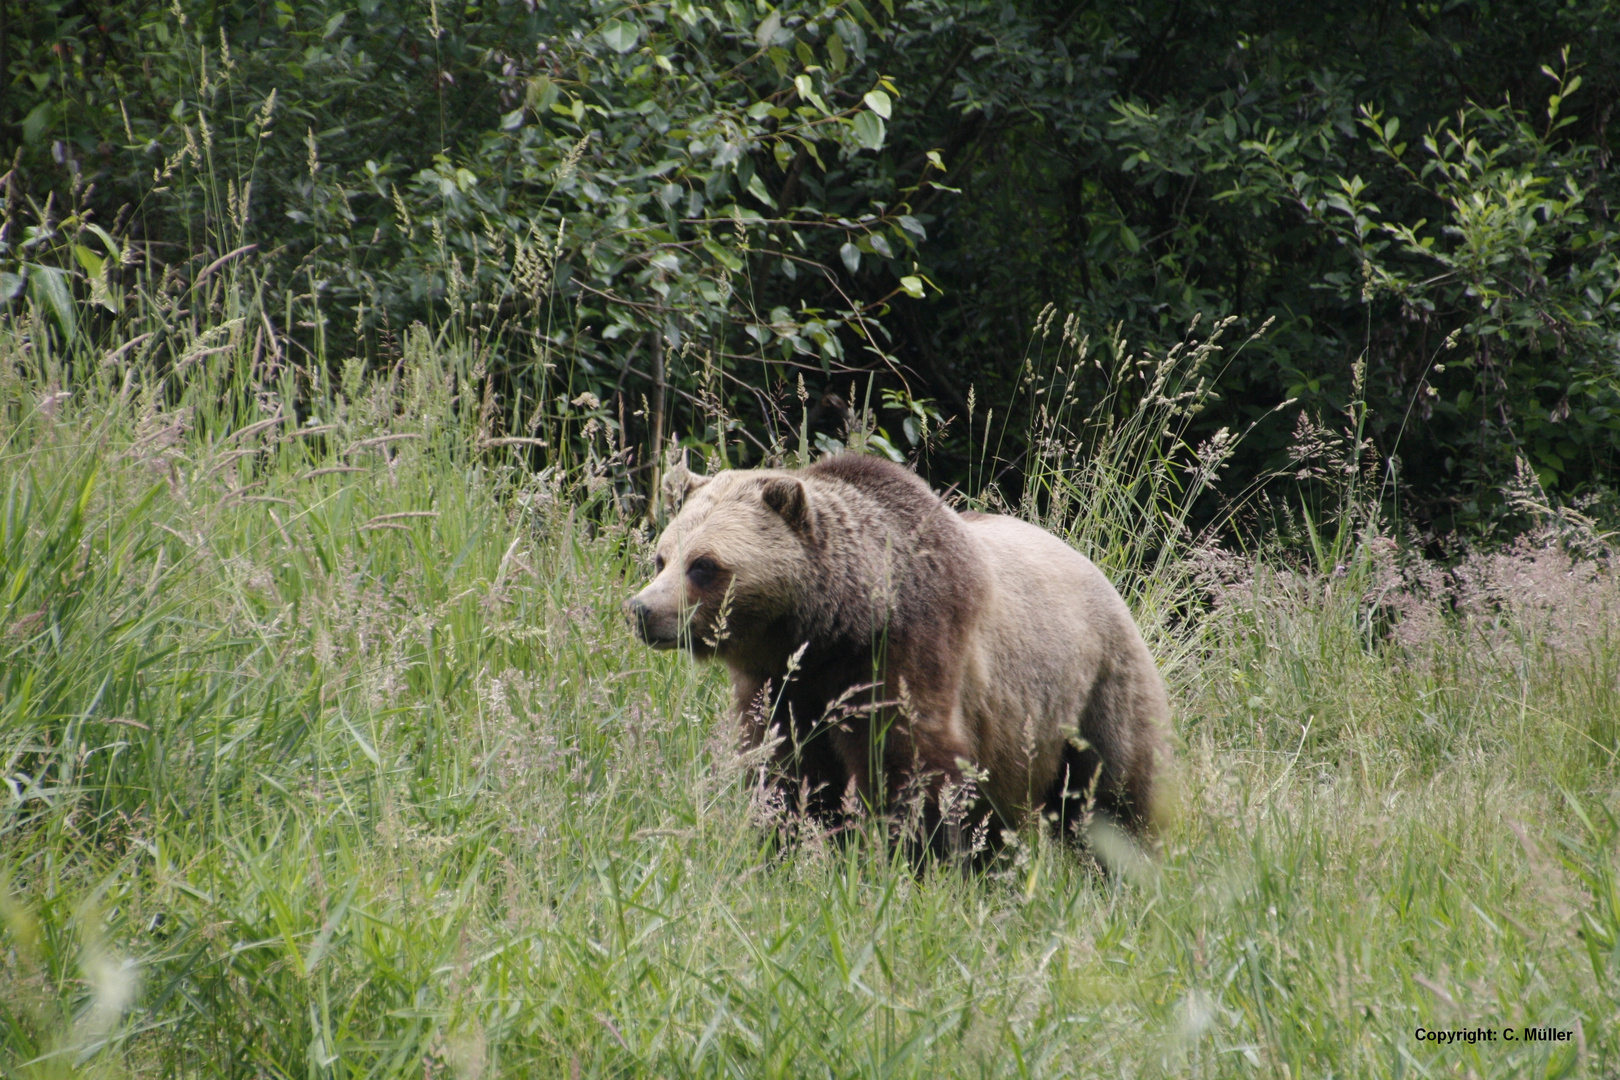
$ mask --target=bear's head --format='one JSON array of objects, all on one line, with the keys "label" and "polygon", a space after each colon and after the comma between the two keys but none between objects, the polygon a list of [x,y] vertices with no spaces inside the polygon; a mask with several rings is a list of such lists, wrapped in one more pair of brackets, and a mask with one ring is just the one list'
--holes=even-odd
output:
[{"label": "bear's head", "polygon": [[810,538],[809,494],[801,479],[789,473],[769,470],[723,472],[710,478],[695,476],[679,465],[665,479],[662,490],[667,509],[676,514],[657,542],[653,580],[623,606],[635,634],[654,648],[686,648],[700,656],[713,656],[745,662],[756,652],[760,660],[784,647],[776,638],[788,627],[814,582],[807,544]]}]

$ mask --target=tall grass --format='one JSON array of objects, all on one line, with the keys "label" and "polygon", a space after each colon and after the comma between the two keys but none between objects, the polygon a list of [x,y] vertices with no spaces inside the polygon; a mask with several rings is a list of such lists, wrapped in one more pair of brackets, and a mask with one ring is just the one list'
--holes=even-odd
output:
[{"label": "tall grass", "polygon": [[[1229,530],[1231,505],[1209,514],[1221,472],[1249,431],[1220,430],[1196,444],[1192,441],[1195,419],[1212,401],[1219,375],[1242,349],[1267,332],[1269,322],[1232,351],[1222,343],[1235,318],[1223,319],[1200,334],[1196,318],[1182,342],[1159,356],[1131,350],[1118,333],[1095,345],[1072,314],[1055,328],[1057,309],[1049,304],[1037,319],[1023,385],[1033,423],[1017,507],[1007,507],[994,482],[977,493],[981,501],[1044,526],[1093,559],[1128,597],[1139,625],[1162,665],[1172,670],[1198,661],[1198,634],[1188,632],[1193,608],[1202,604],[1203,555]],[[1099,382],[1105,389],[1093,398],[1087,395]]]},{"label": "tall grass", "polygon": [[[1130,594],[1173,658],[1180,810],[1152,867],[1110,879],[1033,832],[981,878],[913,870],[876,841],[772,850],[726,731],[719,674],[633,645],[616,608],[643,570],[649,535],[590,469],[533,474],[482,441],[476,356],[451,336],[409,332],[397,366],[332,382],[275,362],[224,314],[176,340],[166,360],[56,356],[37,322],[0,323],[0,1020],[0,1069],[8,1076],[1170,1076],[1613,1075],[1620,1071],[1620,846],[1617,830],[1617,589],[1606,569],[1552,562],[1544,585],[1576,573],[1589,604],[1572,623],[1513,583],[1550,549],[1511,551],[1464,601],[1374,551],[1354,579],[1235,560],[1183,567],[1174,512],[1141,541],[1134,515],[1155,504],[1072,468],[1034,474],[1050,490],[1032,505],[1109,567],[1129,544],[1149,569]],[[1414,1029],[1512,1026],[1573,1031],[1568,1043],[1435,1045]],[[1203,610],[1195,635],[1162,614]],[[1118,443],[1118,475],[1143,475]]]}]

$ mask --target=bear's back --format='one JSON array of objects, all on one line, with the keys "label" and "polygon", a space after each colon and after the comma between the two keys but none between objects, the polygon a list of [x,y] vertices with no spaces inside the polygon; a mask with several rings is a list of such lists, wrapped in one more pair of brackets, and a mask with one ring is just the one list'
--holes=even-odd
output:
[{"label": "bear's back", "polygon": [[888,511],[904,519],[925,518],[943,507],[941,501],[920,477],[899,465],[874,456],[851,453],[843,453],[823,458],[803,470],[803,479],[833,481],[848,485],[865,495]]}]

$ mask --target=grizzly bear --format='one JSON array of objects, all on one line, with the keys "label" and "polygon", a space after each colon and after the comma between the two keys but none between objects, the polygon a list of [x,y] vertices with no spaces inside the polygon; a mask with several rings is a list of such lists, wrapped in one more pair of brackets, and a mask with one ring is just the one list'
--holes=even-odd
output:
[{"label": "grizzly bear", "polygon": [[[833,825],[853,812],[894,810],[902,797],[920,797],[931,846],[947,851],[960,843],[964,826],[1016,828],[1034,812],[1059,821],[1072,836],[1094,814],[1140,836],[1152,823],[1169,713],[1166,691],[1150,653],[1120,596],[1093,563],[1047,532],[1012,517],[953,510],[912,472],[876,457],[845,453],[796,471],[742,469],[699,478],[678,465],[665,480],[665,497],[677,512],[656,545],[655,578],[623,606],[636,635],[655,648],[682,647],[727,666],[745,745],[775,742],[774,777],[791,806]],[[969,792],[967,819],[953,808]]]}]

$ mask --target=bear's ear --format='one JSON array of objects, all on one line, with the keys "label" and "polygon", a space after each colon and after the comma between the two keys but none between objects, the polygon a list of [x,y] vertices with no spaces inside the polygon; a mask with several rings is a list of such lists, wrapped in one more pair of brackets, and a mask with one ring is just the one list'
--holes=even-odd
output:
[{"label": "bear's ear", "polygon": [[789,476],[780,476],[767,479],[762,486],[761,493],[763,504],[778,514],[788,525],[797,531],[802,531],[808,523],[807,495],[803,484],[799,479]]},{"label": "bear's ear", "polygon": [[664,476],[661,485],[662,502],[665,513],[671,515],[677,512],[690,496],[710,482],[712,478],[695,475],[688,470],[684,452],[681,461],[674,465]]}]

